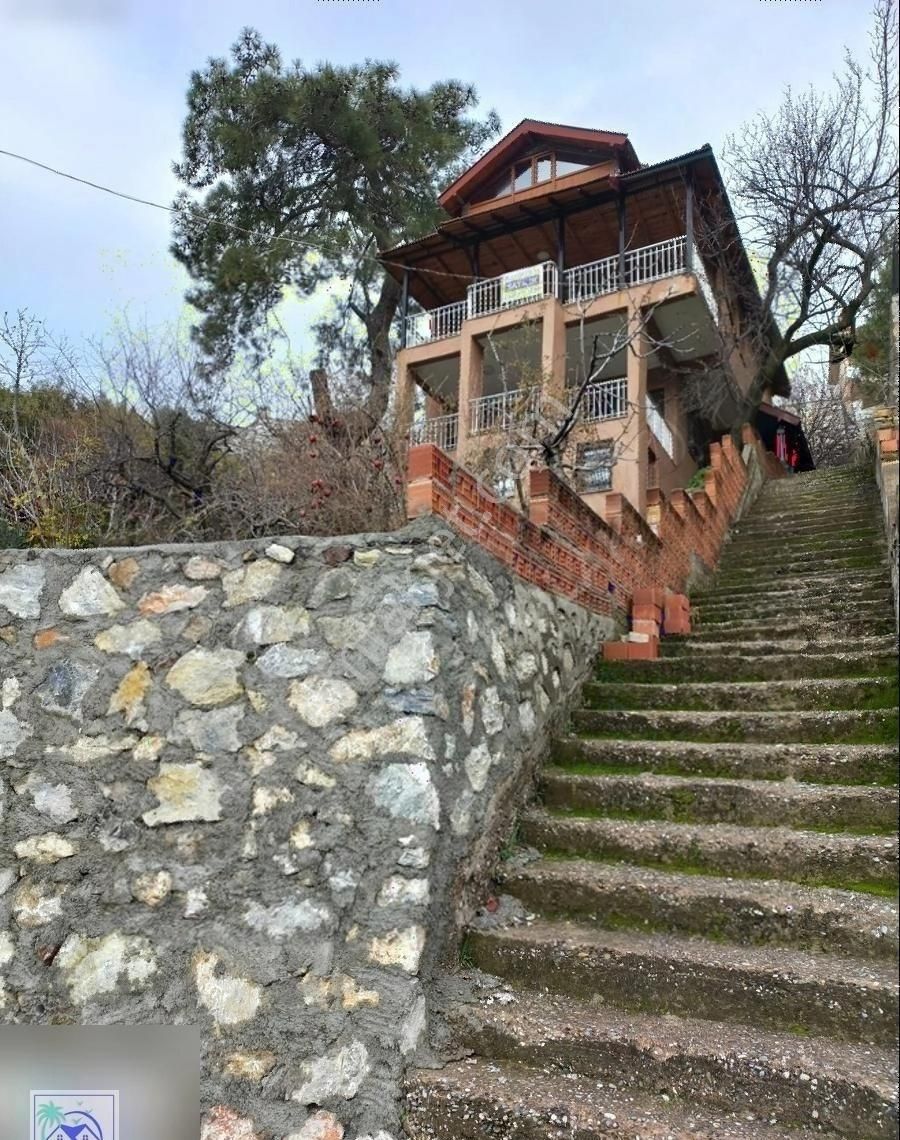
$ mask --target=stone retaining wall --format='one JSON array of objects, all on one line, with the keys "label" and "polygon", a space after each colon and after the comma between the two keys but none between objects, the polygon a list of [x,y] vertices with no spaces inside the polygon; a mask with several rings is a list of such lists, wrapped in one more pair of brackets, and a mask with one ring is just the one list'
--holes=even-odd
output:
[{"label": "stone retaining wall", "polygon": [[427,1027],[427,991],[458,919],[479,897],[479,880],[541,752],[551,725],[583,678],[612,621],[523,582],[433,518],[390,535],[101,551],[5,551],[0,561],[0,1019],[32,1023],[200,1023],[204,1043],[203,1140],[389,1140],[399,1135],[398,1082]]}]

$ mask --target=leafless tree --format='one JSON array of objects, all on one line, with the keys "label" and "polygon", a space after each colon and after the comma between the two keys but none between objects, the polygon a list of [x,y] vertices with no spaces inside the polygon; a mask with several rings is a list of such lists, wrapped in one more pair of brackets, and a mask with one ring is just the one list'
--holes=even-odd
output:
[{"label": "leafless tree", "polygon": [[843,465],[853,460],[859,452],[864,439],[864,430],[857,407],[849,401],[839,385],[830,383],[825,367],[810,365],[798,370],[792,378],[790,399],[786,406],[800,416],[813,459],[817,468]]},{"label": "leafless tree", "polygon": [[47,355],[53,344],[44,322],[26,309],[19,309],[14,315],[4,312],[0,330],[0,378],[10,391],[10,413],[12,434],[18,439],[21,435],[19,409],[22,392],[35,383],[47,377]]},{"label": "leafless tree", "polygon": [[736,223],[719,199],[698,201],[698,240],[707,260],[729,268],[732,279],[743,283],[734,299],[740,339],[760,363],[740,412],[740,419],[756,406],[764,392],[771,387],[786,361],[817,345],[846,353],[852,346],[854,323],[870,296],[896,226],[898,183],[897,93],[897,0],[876,0],[868,61],[847,54],[829,89],[786,90],[780,107],[772,114],[760,113],[727,142],[724,160],[736,206],[737,220],[749,251],[763,264],[762,303],[740,252]]}]

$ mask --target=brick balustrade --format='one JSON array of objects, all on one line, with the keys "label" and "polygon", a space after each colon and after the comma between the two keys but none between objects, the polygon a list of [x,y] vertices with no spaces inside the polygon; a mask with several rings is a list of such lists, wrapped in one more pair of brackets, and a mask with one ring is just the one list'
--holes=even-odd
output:
[{"label": "brick balustrade", "polygon": [[[632,617],[634,630],[651,635],[663,620],[668,632],[688,632],[689,614],[682,596],[697,556],[709,570],[715,567],[724,538],[738,511],[749,482],[749,469],[729,435],[711,446],[711,464],[702,490],[664,492],[657,489],[648,492],[648,516],[645,521],[620,493],[607,493],[604,519],[587,506],[572,489],[546,468],[530,472],[528,517],[498,499],[470,473],[431,443],[410,448],[406,507],[410,518],[431,512],[445,519],[457,532],[478,543],[523,579],[551,592],[563,595],[597,613]],[[766,452],[753,428],[745,426],[742,441],[756,452],[757,463],[767,478],[784,474],[780,464]]]}]

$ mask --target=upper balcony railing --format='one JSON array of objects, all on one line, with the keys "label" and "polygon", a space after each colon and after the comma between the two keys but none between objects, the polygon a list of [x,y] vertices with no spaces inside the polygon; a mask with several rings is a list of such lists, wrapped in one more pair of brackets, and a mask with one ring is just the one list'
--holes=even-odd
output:
[{"label": "upper balcony railing", "polygon": [[[695,251],[690,271],[687,267],[687,238],[682,235],[664,241],[624,252],[622,261],[615,255],[568,269],[563,272],[562,295],[565,304],[585,302],[598,296],[649,283],[686,272],[693,272],[713,317],[717,320],[717,307],[706,275]],[[479,280],[468,287],[466,299],[428,311],[408,316],[406,322],[406,346],[410,347],[459,335],[464,320],[494,313],[559,294],[558,270],[555,262],[547,261],[489,279]]]},{"label": "upper balcony railing", "polygon": [[622,289],[650,283],[663,278],[686,272],[686,237],[682,235],[662,242],[628,251],[624,255],[621,274],[618,254],[573,268],[564,272],[565,302],[571,304]]}]

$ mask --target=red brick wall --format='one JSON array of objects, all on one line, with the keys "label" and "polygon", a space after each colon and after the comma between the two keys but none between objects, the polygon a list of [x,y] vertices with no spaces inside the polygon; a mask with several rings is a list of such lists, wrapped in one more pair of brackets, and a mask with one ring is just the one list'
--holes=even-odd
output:
[{"label": "red brick wall", "polygon": [[[711,447],[711,468],[702,491],[664,493],[657,488],[648,493],[648,519],[644,520],[621,494],[607,494],[604,519],[595,513],[563,482],[546,469],[530,472],[529,518],[494,497],[477,479],[430,443],[410,449],[407,494],[408,517],[431,513],[439,515],[461,534],[478,543],[525,580],[551,592],[561,594],[600,614],[629,613],[635,590],[648,587],[681,594],[691,573],[693,554],[713,570],[725,536],[739,506],[748,478],[746,466],[729,436]],[[759,461],[769,478],[777,473],[767,465],[766,453],[753,429],[746,427],[743,441],[754,446]]]}]

